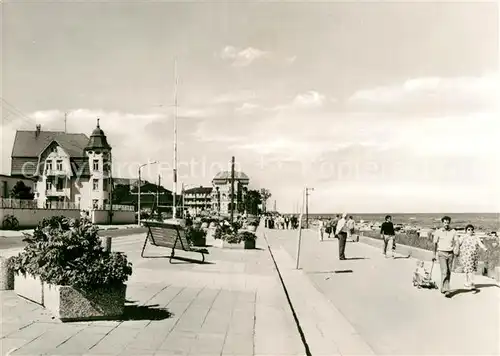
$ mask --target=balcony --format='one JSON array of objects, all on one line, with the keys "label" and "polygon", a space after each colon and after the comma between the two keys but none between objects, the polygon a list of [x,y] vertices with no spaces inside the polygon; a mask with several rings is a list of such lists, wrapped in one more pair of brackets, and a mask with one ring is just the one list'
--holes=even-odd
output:
[{"label": "balcony", "polygon": [[64,177],[68,176],[68,172],[66,170],[60,169],[61,170],[55,169],[47,169],[45,173],[46,176],[51,176]]},{"label": "balcony", "polygon": [[63,197],[67,196],[67,193],[65,189],[59,189],[59,190],[55,188],[51,188],[46,190],[45,195],[48,197]]}]

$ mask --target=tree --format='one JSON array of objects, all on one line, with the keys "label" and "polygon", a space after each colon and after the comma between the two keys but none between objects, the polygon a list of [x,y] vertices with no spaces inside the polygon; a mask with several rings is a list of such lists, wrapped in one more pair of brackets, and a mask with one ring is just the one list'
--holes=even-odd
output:
[{"label": "tree", "polygon": [[34,193],[31,192],[31,187],[24,185],[26,184],[22,181],[18,181],[12,189],[10,195],[12,198],[17,199],[30,200],[34,199]]},{"label": "tree", "polygon": [[267,209],[266,208],[268,199],[272,196],[272,195],[268,189],[263,188],[260,190],[260,194],[263,206],[263,210],[265,213]]},{"label": "tree", "polygon": [[250,190],[246,193],[245,202],[245,207],[248,213],[252,214],[253,215],[257,215],[259,211],[259,204],[261,204],[262,203],[261,194],[258,190]]},{"label": "tree", "polygon": [[113,204],[120,204],[125,202],[129,202],[131,200],[130,187],[129,185],[119,184],[118,184],[114,186],[112,194],[112,200]]}]

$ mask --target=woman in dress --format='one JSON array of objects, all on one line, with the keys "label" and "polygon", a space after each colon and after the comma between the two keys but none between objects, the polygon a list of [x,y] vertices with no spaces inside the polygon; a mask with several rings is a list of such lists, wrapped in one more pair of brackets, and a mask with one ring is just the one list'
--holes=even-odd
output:
[{"label": "woman in dress", "polygon": [[474,276],[477,269],[478,262],[479,256],[479,247],[486,251],[486,248],[482,242],[479,237],[474,234],[474,226],[470,224],[466,226],[466,233],[459,241],[459,256],[458,256],[460,265],[463,267],[463,271],[466,276],[466,280],[464,286],[468,289],[475,289],[474,280]]}]

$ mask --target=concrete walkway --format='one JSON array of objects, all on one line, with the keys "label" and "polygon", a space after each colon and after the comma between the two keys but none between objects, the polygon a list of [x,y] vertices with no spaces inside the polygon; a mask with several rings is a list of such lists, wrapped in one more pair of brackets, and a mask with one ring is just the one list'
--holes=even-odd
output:
[{"label": "concrete walkway", "polygon": [[[207,260],[211,264],[194,264],[181,261],[171,264],[164,258],[140,258],[140,252],[145,235],[141,234],[118,238],[111,249],[126,252],[134,266],[133,274],[127,285],[127,305],[124,321],[110,321],[61,323],[39,306],[20,298],[13,291],[0,292],[2,301],[1,348],[3,355],[220,355],[242,355],[293,356],[306,354],[301,339],[264,239],[258,240],[259,250],[231,250],[211,248]],[[168,256],[167,249],[148,246],[147,254]],[[198,258],[199,254],[183,253],[187,257]]]},{"label": "concrete walkway", "polygon": [[[335,346],[340,354],[435,355],[496,355],[500,353],[499,337],[500,333],[499,321],[500,291],[494,280],[477,275],[476,284],[480,288],[478,293],[460,291],[465,277],[460,274],[452,274],[452,288],[458,289],[452,299],[445,298],[436,290],[416,289],[412,284],[412,274],[417,262],[410,258],[384,259],[380,249],[360,243],[348,243],[346,249],[347,261],[338,261],[338,244],[336,239],[330,239],[320,242],[316,231],[304,230],[301,248],[300,271],[295,270],[295,258],[297,242],[297,231],[283,230],[265,230],[266,235],[303,328],[309,346],[316,347],[318,352],[311,350],[313,355],[332,355],[325,348],[325,339],[331,338],[331,347]],[[329,300],[327,304],[319,296],[311,293],[308,303],[299,287],[305,288],[308,282],[313,284],[320,295]],[[435,265],[433,273],[434,281],[440,281],[439,266]],[[319,315],[327,315],[329,320],[318,322]],[[315,305],[320,305],[321,309],[316,311]]]}]

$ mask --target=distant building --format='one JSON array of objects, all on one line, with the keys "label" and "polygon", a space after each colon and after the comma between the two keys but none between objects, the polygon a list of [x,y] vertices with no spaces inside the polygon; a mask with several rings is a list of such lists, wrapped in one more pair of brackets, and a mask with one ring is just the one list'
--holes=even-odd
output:
[{"label": "distant building", "polygon": [[35,131],[17,131],[12,152],[11,176],[21,178],[31,178],[35,179],[34,193],[39,207],[43,207],[51,201],[66,202],[73,202],[82,209],[103,209],[109,200],[111,169],[111,148],[104,133],[100,127],[98,119],[97,125],[89,138],[85,134],[48,131],[42,131],[38,124]]},{"label": "distant building", "polygon": [[195,216],[204,211],[209,211],[212,206],[212,187],[205,187],[201,186],[199,187],[191,188],[183,191],[183,200],[184,208],[190,215]]},{"label": "distant building", "polygon": [[[228,215],[231,211],[231,172],[227,171],[222,171],[215,176],[212,181],[213,188],[212,193],[212,209],[222,215]],[[235,213],[244,212],[244,200],[248,190],[249,178],[245,173],[236,171],[234,175],[234,196],[233,201]]]}]

